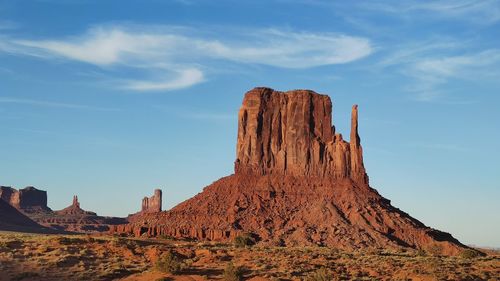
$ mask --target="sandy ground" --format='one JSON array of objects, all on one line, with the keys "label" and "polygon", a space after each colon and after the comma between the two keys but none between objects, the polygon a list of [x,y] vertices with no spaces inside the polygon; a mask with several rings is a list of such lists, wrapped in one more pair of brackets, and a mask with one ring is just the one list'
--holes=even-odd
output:
[{"label": "sandy ground", "polygon": [[[312,276],[325,272],[328,280],[475,280],[500,281],[500,253],[490,250],[486,256],[473,258],[434,256],[413,251],[401,252],[368,251],[351,253],[323,247],[301,248],[265,247],[256,246],[243,248],[237,248],[232,245],[206,242],[202,243],[161,239],[134,239],[97,235],[49,235],[0,232],[0,281],[57,280],[121,280],[125,281],[188,280],[230,280],[225,275],[226,267],[230,263],[241,269],[243,276],[242,280],[322,280]],[[171,252],[182,266],[182,270],[176,275],[160,271],[155,265],[158,259],[165,256],[167,252]]]}]

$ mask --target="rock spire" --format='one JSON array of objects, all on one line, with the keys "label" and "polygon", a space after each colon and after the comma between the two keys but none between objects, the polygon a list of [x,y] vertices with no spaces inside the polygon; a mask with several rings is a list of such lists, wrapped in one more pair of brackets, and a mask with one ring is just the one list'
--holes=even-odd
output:
[{"label": "rock spire", "polygon": [[162,193],[161,189],[155,189],[154,194],[153,196],[149,197],[144,197],[142,201],[142,205],[141,212],[161,212],[162,206]]}]

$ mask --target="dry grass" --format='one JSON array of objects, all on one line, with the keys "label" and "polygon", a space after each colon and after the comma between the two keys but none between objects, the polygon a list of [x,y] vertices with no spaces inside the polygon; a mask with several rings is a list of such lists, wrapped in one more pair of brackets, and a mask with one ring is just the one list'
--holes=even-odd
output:
[{"label": "dry grass", "polygon": [[[416,251],[396,252],[377,250],[346,252],[335,249],[317,247],[295,248],[253,246],[249,247],[239,248],[231,244],[177,241],[173,239],[132,239],[107,236],[97,236],[77,235],[73,236],[24,234],[3,232],[0,236],[0,281],[9,280],[129,280],[196,280],[231,279],[229,264],[238,271],[237,277],[243,280],[351,280],[469,280],[500,281],[500,253],[492,252],[486,256],[478,256],[470,252],[464,252],[462,256],[452,257],[439,256],[439,249],[428,249],[425,255]],[[178,261],[182,261],[183,269],[176,275],[159,271],[154,266],[170,253]]]}]

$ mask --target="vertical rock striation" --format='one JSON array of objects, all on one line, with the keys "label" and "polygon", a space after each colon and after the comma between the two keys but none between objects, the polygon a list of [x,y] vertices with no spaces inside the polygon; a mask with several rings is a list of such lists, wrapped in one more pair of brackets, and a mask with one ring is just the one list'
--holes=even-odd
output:
[{"label": "vertical rock striation", "polygon": [[362,150],[358,133],[357,106],[353,106],[351,136],[350,143],[344,141],[341,134],[335,134],[335,128],[332,124],[332,104],[329,97],[307,90],[299,90],[284,92],[275,91],[268,88],[256,88],[246,93],[238,117],[237,158],[235,162],[235,172],[261,175],[272,174],[278,174],[300,176],[332,176],[336,178],[350,178],[355,181],[363,183],[368,183],[362,159]]}]

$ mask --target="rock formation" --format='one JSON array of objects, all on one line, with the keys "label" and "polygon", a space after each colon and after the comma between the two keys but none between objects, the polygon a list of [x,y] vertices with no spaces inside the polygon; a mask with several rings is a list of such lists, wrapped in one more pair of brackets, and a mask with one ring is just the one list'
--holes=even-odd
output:
[{"label": "rock formation", "polygon": [[[0,201],[18,210],[30,220],[39,228],[43,231],[50,229],[58,231],[87,232],[101,232],[108,231],[110,225],[123,224],[128,222],[125,218],[107,217],[98,216],[96,213],[84,210],[80,208],[77,195],[73,197],[72,205],[60,211],[52,211],[47,205],[47,192],[33,187],[27,187],[23,189],[17,190],[11,187],[0,186]],[[2,224],[1,217],[0,224]]]},{"label": "rock formation", "polygon": [[26,213],[47,212],[51,211],[47,204],[47,195],[46,191],[36,189],[35,187],[30,186],[23,189],[17,190],[11,187],[4,186],[0,186],[0,198],[14,207]]},{"label": "rock formation", "polygon": [[78,197],[75,195],[73,199],[72,205],[71,205],[64,209],[59,211],[55,211],[56,214],[62,216],[68,216],[66,215],[75,216],[96,216],[98,215],[94,212],[86,211],[80,208],[80,204],[78,201]]},{"label": "rock formation", "polygon": [[238,116],[237,158],[235,162],[235,172],[239,174],[246,173],[262,175],[271,174],[302,176],[332,176],[336,178],[349,178],[364,183],[368,182],[362,160],[362,151],[357,130],[357,106],[353,106],[352,120],[351,143],[344,141],[341,134],[335,134],[335,128],[332,124],[332,105],[329,97],[305,90],[292,91],[285,94],[266,88],[258,88],[246,94]]},{"label": "rock formation", "polygon": [[332,105],[329,97],[306,90],[280,92],[267,88],[256,88],[246,93],[238,116],[239,120],[235,167],[235,174],[223,178],[206,187],[201,193],[167,211],[158,213],[143,213],[130,218],[131,223],[112,227],[113,232],[152,236],[159,235],[210,240],[228,240],[243,232],[249,232],[261,243],[285,245],[319,245],[348,249],[371,248],[411,248],[426,249],[438,245],[444,254],[456,254],[465,246],[448,234],[428,227],[392,205],[369,185],[363,162],[363,154],[358,131],[358,106],[352,107],[350,141],[345,141],[332,124]]},{"label": "rock formation", "polygon": [[162,208],[162,192],[159,188],[154,190],[154,195],[148,198],[149,197],[144,197],[142,201],[142,205],[141,212],[161,212]]},{"label": "rock formation", "polygon": [[83,210],[80,206],[77,196],[75,194],[71,205],[61,210],[42,216],[33,217],[37,222],[45,226],[58,230],[77,232],[103,232],[109,230],[110,225],[113,225],[127,223],[127,220],[123,218],[109,217],[105,217],[99,216],[94,212]]}]

